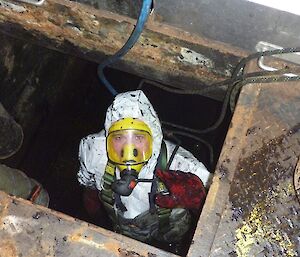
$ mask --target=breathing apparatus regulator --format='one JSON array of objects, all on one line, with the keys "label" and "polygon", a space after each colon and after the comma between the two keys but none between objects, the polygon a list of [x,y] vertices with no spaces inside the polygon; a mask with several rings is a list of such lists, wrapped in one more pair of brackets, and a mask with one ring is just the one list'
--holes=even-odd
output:
[{"label": "breathing apparatus regulator", "polygon": [[116,165],[120,171],[120,179],[115,180],[112,185],[112,190],[119,195],[129,196],[138,182],[152,182],[152,179],[138,179],[138,175],[143,166],[148,162],[152,155],[152,143],[153,145],[152,133],[148,125],[139,119],[131,118],[123,118],[113,123],[109,129],[107,139],[106,141],[108,158],[110,162]]}]

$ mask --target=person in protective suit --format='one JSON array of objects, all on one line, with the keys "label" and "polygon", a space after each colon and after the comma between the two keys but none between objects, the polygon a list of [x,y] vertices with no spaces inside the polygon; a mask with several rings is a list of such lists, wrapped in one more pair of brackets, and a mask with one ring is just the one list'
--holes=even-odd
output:
[{"label": "person in protective suit", "polygon": [[183,148],[163,139],[162,129],[157,115],[149,101],[142,91],[138,90],[129,92],[118,94],[107,110],[104,129],[97,134],[89,135],[81,140],[79,152],[80,169],[78,173],[78,181],[86,187],[99,190],[99,197],[113,223],[115,231],[144,242],[155,240],[171,243],[179,242],[190,228],[191,222],[191,209],[198,210],[202,207],[206,194],[206,188],[210,180],[210,174],[203,164],[196,159],[192,154]]}]

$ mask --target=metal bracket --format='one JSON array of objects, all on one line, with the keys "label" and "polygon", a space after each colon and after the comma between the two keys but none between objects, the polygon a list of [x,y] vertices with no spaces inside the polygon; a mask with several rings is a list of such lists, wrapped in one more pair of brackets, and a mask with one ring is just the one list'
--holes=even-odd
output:
[{"label": "metal bracket", "polygon": [[[288,54],[283,54],[273,55],[277,58],[294,63],[300,65],[300,53],[286,53]],[[266,42],[261,41],[257,43],[256,48],[257,51],[260,52],[272,50],[283,49],[283,47],[279,46]],[[276,71],[279,70],[275,68],[267,65],[263,63],[264,58],[262,55],[259,59],[258,57],[258,66],[262,69],[268,71]],[[285,76],[292,77],[298,76],[298,75],[290,73],[286,73]]]}]

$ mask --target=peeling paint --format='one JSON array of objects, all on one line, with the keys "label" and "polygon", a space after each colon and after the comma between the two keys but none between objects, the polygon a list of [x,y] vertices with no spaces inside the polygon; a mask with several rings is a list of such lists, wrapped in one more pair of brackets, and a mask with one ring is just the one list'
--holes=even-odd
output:
[{"label": "peeling paint", "polygon": [[181,55],[177,57],[180,61],[189,63],[190,64],[195,65],[199,65],[204,66],[210,69],[213,69],[215,65],[214,66],[214,62],[210,59],[201,54],[187,48],[182,47],[180,52],[181,54]]},{"label": "peeling paint", "polygon": [[101,250],[103,250],[114,253],[117,255],[118,253],[119,246],[116,242],[108,240],[109,241],[101,242],[102,243],[97,242],[96,238],[93,237],[88,234],[85,227],[81,227],[81,228],[71,235],[68,236],[67,240],[70,241],[77,242],[86,245],[86,246],[95,248]]},{"label": "peeling paint", "polygon": [[100,249],[106,249],[106,248],[105,244],[101,243],[97,243],[93,241],[91,240],[93,239],[80,235],[82,234],[77,234],[72,236],[71,235],[70,240],[85,244],[86,245]]},{"label": "peeling paint", "polygon": [[0,257],[15,257],[20,256],[22,255],[18,255],[16,249],[14,245],[11,241],[7,240],[4,240],[0,242]]}]

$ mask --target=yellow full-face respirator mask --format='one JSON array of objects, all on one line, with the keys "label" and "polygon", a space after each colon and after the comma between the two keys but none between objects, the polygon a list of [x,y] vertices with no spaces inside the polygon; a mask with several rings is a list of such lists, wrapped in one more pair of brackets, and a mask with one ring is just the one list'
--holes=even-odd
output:
[{"label": "yellow full-face respirator mask", "polygon": [[[108,135],[106,140],[108,159],[117,166],[120,171],[121,179],[116,181],[112,187],[114,191],[118,191],[121,187],[120,183],[132,187],[130,193],[118,192],[119,194],[124,195],[130,194],[134,186],[133,180],[136,180],[138,174],[142,168],[152,156],[152,143],[153,145],[152,133],[148,125],[139,119],[131,118],[123,118],[113,123],[108,131]],[[131,182],[131,185],[127,184]]]}]

